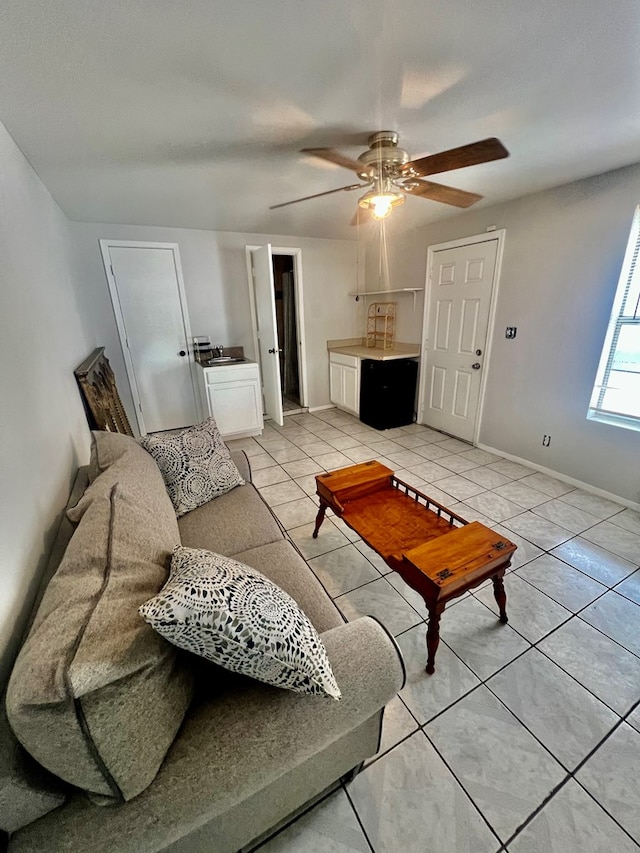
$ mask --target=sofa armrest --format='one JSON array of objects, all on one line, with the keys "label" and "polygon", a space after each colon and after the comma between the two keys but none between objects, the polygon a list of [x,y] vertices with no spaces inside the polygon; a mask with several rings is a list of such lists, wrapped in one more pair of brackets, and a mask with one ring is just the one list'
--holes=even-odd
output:
[{"label": "sofa armrest", "polygon": [[372,616],[366,616],[324,632],[321,636],[343,694],[347,691],[352,702],[354,691],[362,691],[371,711],[384,706],[404,687],[406,680],[405,664],[397,642],[384,625]]},{"label": "sofa armrest", "polygon": [[229,449],[232,460],[247,483],[252,483],[252,476],[249,459],[247,455],[244,451],[237,449]]},{"label": "sofa armrest", "polygon": [[[302,764],[354,730],[381,710],[404,685],[404,664],[396,643],[381,624],[371,617],[363,617],[324,632],[321,636],[342,695],[341,700],[312,696],[257,684],[249,679],[238,679],[234,688],[221,700],[204,701],[185,722],[181,737],[177,739],[151,789],[159,796],[162,787],[175,798],[178,789],[184,790],[185,796],[166,820],[175,820],[177,812],[185,822],[184,831],[189,831],[189,822],[204,813],[213,818],[266,787],[293,767]],[[145,798],[146,792],[127,806]],[[211,731],[215,731],[219,737],[211,739]]]}]

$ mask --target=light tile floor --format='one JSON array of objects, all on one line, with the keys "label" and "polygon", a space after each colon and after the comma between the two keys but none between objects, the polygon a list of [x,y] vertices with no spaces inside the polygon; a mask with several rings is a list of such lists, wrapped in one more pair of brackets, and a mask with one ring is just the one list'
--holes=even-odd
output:
[{"label": "light tile floor", "polygon": [[[493,853],[595,853],[640,849],[640,513],[418,425],[378,432],[339,410],[287,416],[283,429],[267,425],[259,438],[229,442],[249,454],[255,483],[348,620],[370,612],[385,622],[398,641],[408,669],[407,684],[386,710],[381,750],[352,782],[343,785],[258,848],[262,853]],[[379,459],[403,478],[469,520],[479,519],[519,545],[505,583],[509,624],[500,626],[490,584],[451,603],[442,618],[435,675],[426,676],[425,610],[420,598],[340,520],[328,514],[317,540],[311,538],[317,505],[314,474],[373,458]]]}]

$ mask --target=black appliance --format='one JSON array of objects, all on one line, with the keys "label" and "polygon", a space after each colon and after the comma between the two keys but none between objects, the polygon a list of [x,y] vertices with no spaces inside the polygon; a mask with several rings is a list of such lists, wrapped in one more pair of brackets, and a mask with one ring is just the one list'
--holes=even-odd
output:
[{"label": "black appliance", "polygon": [[361,365],[360,412],[360,420],[366,424],[380,430],[407,425],[413,423],[418,364],[417,360],[409,359],[397,359],[385,360],[363,359]]}]

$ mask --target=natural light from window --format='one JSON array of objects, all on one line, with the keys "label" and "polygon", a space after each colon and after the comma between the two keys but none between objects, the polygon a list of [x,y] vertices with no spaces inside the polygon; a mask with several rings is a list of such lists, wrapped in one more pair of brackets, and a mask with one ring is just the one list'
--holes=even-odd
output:
[{"label": "natural light from window", "polygon": [[626,428],[640,430],[640,207],[636,207],[634,218],[616,293],[587,417]]}]

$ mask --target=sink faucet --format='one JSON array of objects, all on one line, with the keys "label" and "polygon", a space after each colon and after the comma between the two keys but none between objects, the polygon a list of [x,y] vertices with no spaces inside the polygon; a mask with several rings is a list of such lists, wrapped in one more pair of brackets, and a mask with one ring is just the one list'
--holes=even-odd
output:
[{"label": "sink faucet", "polygon": [[217,355],[216,357],[220,358],[223,357],[224,350],[224,346],[222,345],[216,345],[215,344],[214,349],[216,351]]}]

